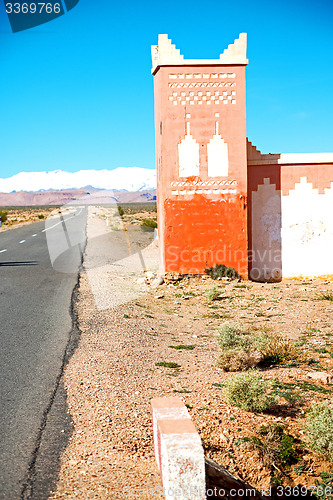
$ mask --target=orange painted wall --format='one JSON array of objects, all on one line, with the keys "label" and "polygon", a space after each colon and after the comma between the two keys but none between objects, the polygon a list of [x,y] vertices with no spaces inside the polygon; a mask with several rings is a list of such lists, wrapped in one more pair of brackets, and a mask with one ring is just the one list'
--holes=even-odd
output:
[{"label": "orange painted wall", "polygon": [[[247,251],[248,247],[247,228],[247,166],[246,141],[245,65],[179,66],[158,66],[154,76],[157,181],[158,221],[160,245],[160,256],[161,270],[184,273],[202,273],[205,267],[219,263],[234,267],[242,276],[247,277]],[[186,134],[187,123],[190,123],[190,133],[199,145],[200,170],[199,175],[187,177],[179,177],[178,146]],[[216,131],[216,122],[218,122],[219,133],[227,144],[229,159],[228,176],[208,177],[207,154],[207,146]],[[207,105],[205,101],[200,105],[194,96],[198,97],[198,92],[222,93],[223,90],[229,94],[234,91],[235,105],[230,102]],[[179,98],[182,91],[187,95],[192,91],[193,105],[187,100],[184,105],[179,102],[175,105],[174,100]],[[234,74],[232,78],[218,78],[216,74]],[[224,89],[213,85],[222,82],[227,85]],[[193,86],[179,87],[175,86],[183,82]],[[206,78],[194,78],[195,75],[206,75]],[[178,76],[170,78],[169,74]]]}]

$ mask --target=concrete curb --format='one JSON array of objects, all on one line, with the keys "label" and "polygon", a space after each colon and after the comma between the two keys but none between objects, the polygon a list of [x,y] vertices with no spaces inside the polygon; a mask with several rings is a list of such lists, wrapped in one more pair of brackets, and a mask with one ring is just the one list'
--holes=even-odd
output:
[{"label": "concrete curb", "polygon": [[183,402],[177,396],[167,398],[156,398],[151,401],[155,455],[160,472],[165,496],[167,500],[205,500],[205,465],[204,452],[200,437]]}]

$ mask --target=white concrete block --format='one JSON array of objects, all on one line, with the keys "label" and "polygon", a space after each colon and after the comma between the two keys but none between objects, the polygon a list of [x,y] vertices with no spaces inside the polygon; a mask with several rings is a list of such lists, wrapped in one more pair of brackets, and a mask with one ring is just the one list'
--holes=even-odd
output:
[{"label": "white concrete block", "polygon": [[185,500],[205,500],[205,464],[204,453],[200,437],[196,430],[187,410],[180,398],[171,397],[169,398],[159,398],[152,400],[152,412],[155,456],[159,467],[166,500],[175,500],[181,498]]}]

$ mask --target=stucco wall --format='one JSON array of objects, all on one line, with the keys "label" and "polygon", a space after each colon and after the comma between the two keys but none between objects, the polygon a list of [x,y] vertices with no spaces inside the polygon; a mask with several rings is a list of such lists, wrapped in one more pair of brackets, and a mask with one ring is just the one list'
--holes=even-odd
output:
[{"label": "stucco wall", "polygon": [[221,263],[234,267],[243,277],[247,276],[247,181],[246,144],[245,60],[242,55],[247,46],[237,47],[241,56],[229,47],[228,58],[210,61],[184,61],[169,40],[162,35],[154,59],[155,113],[158,217],[161,271],[185,273],[203,273],[206,267]]},{"label": "stucco wall", "polygon": [[322,276],[333,275],[333,160],[332,155],[259,155],[249,152],[249,176],[250,222],[249,227],[250,239],[250,275],[253,279],[261,281],[304,276]]},{"label": "stucco wall", "polygon": [[330,188],[324,190],[321,194],[306,177],[301,177],[300,182],[295,184],[295,188],[289,191],[289,195],[282,195],[282,268],[284,277],[333,275],[333,180]]}]

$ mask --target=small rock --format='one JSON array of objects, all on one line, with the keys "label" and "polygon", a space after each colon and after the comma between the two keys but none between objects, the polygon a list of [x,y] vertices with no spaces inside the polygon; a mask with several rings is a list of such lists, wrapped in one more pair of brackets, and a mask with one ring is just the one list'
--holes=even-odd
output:
[{"label": "small rock", "polygon": [[145,273],[147,278],[150,280],[156,278],[156,273],[148,271],[148,272]]},{"label": "small rock", "polygon": [[227,436],[225,436],[222,432],[220,435],[220,440],[226,442],[230,441],[229,440]]},{"label": "small rock", "polygon": [[325,372],[319,372],[313,371],[315,372],[309,372],[307,375],[307,377],[315,380],[321,381],[322,383],[329,384],[333,384],[333,375],[329,373]]},{"label": "small rock", "polygon": [[145,284],[147,283],[146,278],[140,278],[137,280],[137,284]]},{"label": "small rock", "polygon": [[164,294],[163,293],[155,296],[156,299],[160,299],[164,298]]},{"label": "small rock", "polygon": [[151,282],[151,284],[154,288],[163,284],[164,282],[164,278],[162,276],[154,278]]}]

